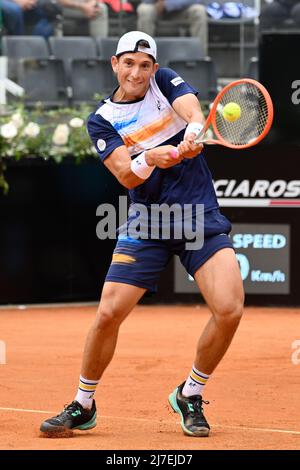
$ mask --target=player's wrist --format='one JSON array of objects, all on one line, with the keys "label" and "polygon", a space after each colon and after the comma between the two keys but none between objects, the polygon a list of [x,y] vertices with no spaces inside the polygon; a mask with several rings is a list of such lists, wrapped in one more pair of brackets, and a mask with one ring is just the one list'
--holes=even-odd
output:
[{"label": "player's wrist", "polygon": [[131,171],[140,178],[145,180],[145,179],[149,178],[155,168],[154,163],[150,164],[151,163],[151,159],[150,157],[150,162],[148,156],[146,157],[146,153],[148,155],[148,152],[143,152],[140,154],[135,158],[131,161]]},{"label": "player's wrist", "polygon": [[203,124],[199,122],[190,122],[186,128],[184,136],[184,139],[188,134],[193,133],[197,136],[203,129]]},{"label": "player's wrist", "polygon": [[153,156],[153,152],[150,150],[148,150],[144,152],[145,158],[146,163],[151,167],[155,165],[155,161]]}]

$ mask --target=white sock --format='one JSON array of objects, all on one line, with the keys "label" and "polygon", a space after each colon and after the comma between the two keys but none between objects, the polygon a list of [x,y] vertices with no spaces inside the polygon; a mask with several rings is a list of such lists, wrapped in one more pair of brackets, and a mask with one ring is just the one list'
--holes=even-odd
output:
[{"label": "white sock", "polygon": [[202,392],[205,385],[207,381],[210,376],[199,371],[193,365],[193,367],[186,381],[182,391],[182,395],[187,397],[195,395],[202,395]]},{"label": "white sock", "polygon": [[75,398],[75,400],[79,402],[82,406],[83,408],[90,409],[92,408],[94,394],[96,390],[96,388],[99,382],[99,380],[90,380],[85,378],[80,375],[80,379],[77,394]]}]

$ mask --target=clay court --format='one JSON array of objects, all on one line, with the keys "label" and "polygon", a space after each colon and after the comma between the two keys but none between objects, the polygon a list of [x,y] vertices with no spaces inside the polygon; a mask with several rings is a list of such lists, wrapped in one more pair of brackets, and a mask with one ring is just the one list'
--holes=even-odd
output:
[{"label": "clay court", "polygon": [[300,309],[246,308],[245,315],[228,353],[209,381],[204,398],[209,400],[205,413],[212,428],[210,438],[192,438],[183,435],[179,423],[179,416],[170,411],[167,401],[168,394],[185,379],[193,360],[196,340],[209,315],[205,306],[188,306],[138,306],[122,326],[116,354],[97,391],[98,427],[88,432],[75,431],[73,437],[48,439],[40,436],[39,429],[41,421],[61,411],[62,407],[73,399],[77,386],[84,340],[97,306],[41,307],[22,309],[13,308],[0,310],[0,340],[6,344],[6,364],[0,364],[1,386],[0,405],[1,425],[1,449],[112,449],[125,450],[140,449],[159,450],[178,449],[187,450],[210,449],[300,449],[300,417],[299,396],[300,354],[291,344],[300,338]]}]

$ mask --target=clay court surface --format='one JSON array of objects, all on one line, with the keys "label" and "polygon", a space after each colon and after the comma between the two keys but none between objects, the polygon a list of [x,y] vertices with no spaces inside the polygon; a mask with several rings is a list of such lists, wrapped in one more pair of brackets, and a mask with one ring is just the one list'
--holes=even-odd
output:
[{"label": "clay court surface", "polygon": [[[1,388],[0,395],[1,434],[0,449],[113,449],[124,450],[141,449],[158,450],[177,449],[188,450],[211,449],[300,449],[300,412],[299,397],[300,375],[300,353],[291,347],[293,342],[300,339],[300,309],[248,308],[229,351],[207,385],[205,396],[211,403],[204,408],[212,429],[210,438],[192,438],[183,435],[179,423],[179,416],[171,412],[167,403],[168,393],[185,379],[192,363],[197,338],[209,316],[207,308],[196,306],[138,306],[121,327],[117,352],[98,389],[96,396],[99,414],[97,428],[87,432],[75,431],[72,438],[52,439],[40,437],[39,428],[40,422],[61,410],[63,405],[73,400],[78,381],[83,346],[86,334],[97,306],[15,309],[0,309],[0,339],[6,343],[6,364],[0,365]],[[292,362],[292,353],[296,361]]]}]

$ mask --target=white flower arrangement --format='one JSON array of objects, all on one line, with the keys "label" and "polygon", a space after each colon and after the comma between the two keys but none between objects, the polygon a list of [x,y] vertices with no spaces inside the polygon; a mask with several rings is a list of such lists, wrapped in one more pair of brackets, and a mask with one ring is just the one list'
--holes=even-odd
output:
[{"label": "white flower arrangement", "polygon": [[25,128],[24,129],[24,135],[31,138],[34,138],[38,136],[40,132],[40,126],[37,124],[33,122],[29,122]]},{"label": "white flower arrangement", "polygon": [[17,136],[18,132],[18,130],[14,123],[11,121],[1,126],[1,132],[0,130],[1,136],[5,139],[10,140]]},{"label": "white flower arrangement", "polygon": [[68,143],[69,135],[69,128],[67,124],[58,124],[56,128],[53,135],[52,140],[53,144],[57,146],[64,146]]},{"label": "white flower arrangement", "polygon": [[92,110],[89,106],[84,106],[77,110],[67,108],[47,111],[40,109],[29,111],[21,107],[12,111],[10,114],[0,115],[0,187],[7,193],[8,187],[3,174],[4,163],[3,158],[15,159],[18,160],[25,157],[35,158],[40,157],[46,160],[52,158],[58,163],[62,161],[64,157],[73,157],[77,163],[87,157],[96,157],[97,153],[91,143],[91,141],[86,129],[85,120]]},{"label": "white flower arrangement", "polygon": [[84,124],[84,120],[80,118],[76,118],[76,117],[72,119],[71,119],[69,123],[70,127],[75,128],[79,128],[83,126]]},{"label": "white flower arrangement", "polygon": [[17,128],[17,129],[21,128],[24,124],[24,122],[22,114],[19,112],[15,112],[11,117],[11,121]]}]

